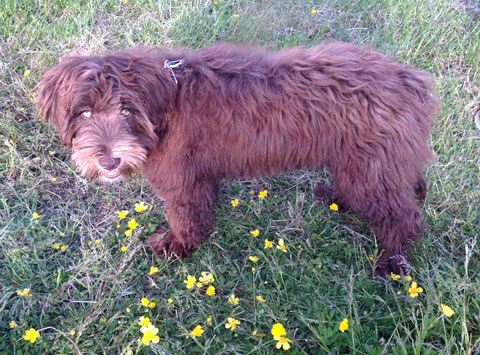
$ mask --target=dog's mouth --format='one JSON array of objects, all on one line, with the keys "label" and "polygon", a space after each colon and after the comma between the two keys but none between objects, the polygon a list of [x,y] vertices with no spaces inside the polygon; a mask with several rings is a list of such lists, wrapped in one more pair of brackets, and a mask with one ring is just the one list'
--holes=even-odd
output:
[{"label": "dog's mouth", "polygon": [[108,179],[110,179],[112,180],[117,178],[123,173],[119,170],[121,169],[116,169],[112,170],[102,170],[102,176]]}]

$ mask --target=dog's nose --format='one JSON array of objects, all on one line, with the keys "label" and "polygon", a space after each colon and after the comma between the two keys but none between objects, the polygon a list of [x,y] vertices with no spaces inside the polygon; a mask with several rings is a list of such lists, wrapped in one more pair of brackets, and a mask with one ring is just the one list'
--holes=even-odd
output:
[{"label": "dog's nose", "polygon": [[98,161],[101,167],[107,170],[113,170],[117,168],[120,164],[121,163],[121,159],[117,157],[100,157]]}]

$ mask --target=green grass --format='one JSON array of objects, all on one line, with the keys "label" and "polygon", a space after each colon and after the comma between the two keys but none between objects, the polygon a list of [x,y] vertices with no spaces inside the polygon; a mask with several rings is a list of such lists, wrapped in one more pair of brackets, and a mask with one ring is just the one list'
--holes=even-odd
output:
[{"label": "green grass", "polygon": [[[4,0],[0,9],[0,354],[132,354],[136,353],[213,354],[265,354],[277,351],[270,330],[276,322],[283,324],[291,341],[292,354],[347,353],[370,354],[480,354],[480,302],[479,213],[480,139],[472,118],[480,104],[480,22],[478,8],[473,1],[438,0],[280,1],[227,0],[207,1],[38,0],[26,1]],[[196,48],[218,41],[258,44],[273,49],[296,45],[311,45],[330,38],[367,45],[432,73],[443,105],[430,142],[436,157],[426,173],[430,192],[422,208],[430,227],[416,249],[413,262],[414,278],[425,291],[413,300],[408,294],[409,282],[378,279],[372,275],[368,257],[376,251],[375,239],[364,222],[351,213],[336,213],[313,203],[312,186],[329,178],[325,171],[296,172],[272,179],[224,182],[216,209],[218,216],[212,236],[188,259],[181,261],[155,259],[144,241],[158,225],[167,223],[161,202],[141,177],[111,188],[100,187],[80,177],[71,163],[69,149],[62,147],[52,128],[39,120],[33,104],[34,86],[41,75],[67,53],[100,53],[137,45],[172,47],[180,45]],[[187,290],[183,281],[191,274],[198,278],[202,271],[214,273],[216,296],[205,295],[206,287]],[[148,316],[158,331],[159,343],[145,347],[140,342],[139,316]],[[287,247],[286,254],[276,248],[264,250],[264,238],[277,242],[282,237]],[[140,224],[131,238],[124,237],[127,221],[132,215]],[[33,327],[41,333],[34,345],[23,339],[25,331]],[[229,316],[242,322],[233,332],[224,327]],[[152,207],[143,213],[134,212],[133,205],[142,200]],[[201,337],[193,339],[187,334],[199,324],[206,330]],[[449,319],[442,314],[440,303],[448,304],[456,313]],[[346,333],[339,332],[339,323],[346,317],[351,325]],[[139,303],[144,296],[157,305],[150,310]],[[129,209],[128,219],[119,220],[115,211]],[[237,306],[226,301],[233,292],[241,300]],[[17,291],[30,288],[31,297],[18,296]],[[69,246],[64,252],[53,248],[54,242]],[[258,199],[258,191],[268,189],[267,199]],[[160,268],[156,274],[148,276],[151,265]],[[261,232],[256,239],[249,233],[256,228]],[[240,205],[234,208],[229,201],[239,199]],[[266,299],[265,304],[255,299],[258,294]],[[254,255],[260,259],[254,264],[248,257]],[[251,332],[267,333],[262,339]],[[42,216],[33,220],[33,211]]]}]

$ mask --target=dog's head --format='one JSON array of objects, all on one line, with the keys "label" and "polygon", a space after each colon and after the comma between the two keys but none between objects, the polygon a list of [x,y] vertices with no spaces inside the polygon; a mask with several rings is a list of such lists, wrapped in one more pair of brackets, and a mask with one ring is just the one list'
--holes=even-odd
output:
[{"label": "dog's head", "polygon": [[72,157],[82,174],[107,182],[114,182],[142,166],[150,151],[167,128],[165,116],[173,108],[176,92],[176,84],[170,73],[164,70],[160,54],[149,50],[136,49],[103,56],[67,56],[60,63],[45,74],[39,83],[39,90],[37,105],[46,120],[50,120],[58,131],[63,144],[73,146]]}]

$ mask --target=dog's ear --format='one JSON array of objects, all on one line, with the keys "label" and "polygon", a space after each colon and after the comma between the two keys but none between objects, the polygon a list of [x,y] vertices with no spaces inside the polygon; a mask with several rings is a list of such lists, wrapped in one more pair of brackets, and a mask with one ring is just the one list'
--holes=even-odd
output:
[{"label": "dog's ear", "polygon": [[59,133],[63,144],[67,145],[71,145],[72,141],[72,134],[68,129],[68,114],[70,109],[72,85],[74,80],[74,74],[73,69],[78,62],[80,57],[74,56],[67,56],[61,60],[61,63],[47,71],[40,80],[36,87],[39,91],[36,100],[36,106],[41,113],[44,121],[51,121]]}]

